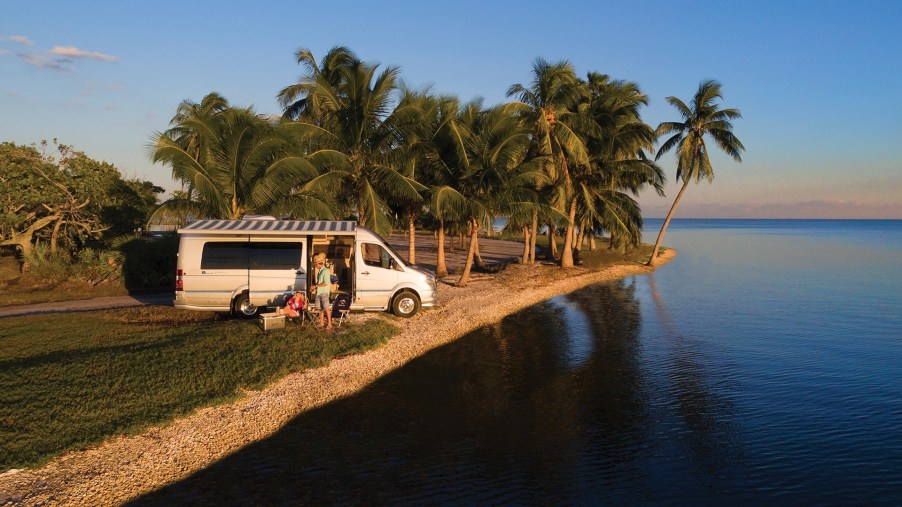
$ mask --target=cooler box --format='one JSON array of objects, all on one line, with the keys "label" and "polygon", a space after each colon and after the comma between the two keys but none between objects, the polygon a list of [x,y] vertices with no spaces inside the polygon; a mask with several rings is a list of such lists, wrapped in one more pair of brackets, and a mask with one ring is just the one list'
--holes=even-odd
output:
[{"label": "cooler box", "polygon": [[271,313],[266,313],[260,314],[260,324],[263,330],[266,331],[274,329],[281,329],[285,327],[285,316],[273,312]]}]

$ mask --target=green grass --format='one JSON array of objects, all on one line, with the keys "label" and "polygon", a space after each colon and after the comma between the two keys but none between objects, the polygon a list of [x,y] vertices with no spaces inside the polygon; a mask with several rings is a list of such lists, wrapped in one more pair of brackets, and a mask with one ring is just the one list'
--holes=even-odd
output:
[{"label": "green grass", "polygon": [[262,387],[288,373],[322,365],[334,358],[378,347],[399,331],[383,319],[372,319],[356,326],[347,322],[338,334],[327,334],[290,324],[287,329],[262,332],[255,321],[228,320],[216,314],[180,311],[171,308],[148,307],[54,316],[33,316],[4,319],[0,331],[0,470],[38,466],[64,451],[91,446],[112,435],[133,434],[153,424],[163,423],[200,407],[234,400],[242,389]]}]

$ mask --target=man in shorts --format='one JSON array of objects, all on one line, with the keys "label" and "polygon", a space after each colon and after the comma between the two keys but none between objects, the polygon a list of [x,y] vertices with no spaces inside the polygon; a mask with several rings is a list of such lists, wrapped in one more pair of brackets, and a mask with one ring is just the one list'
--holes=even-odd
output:
[{"label": "man in shorts", "polygon": [[325,254],[318,254],[314,259],[314,270],[316,278],[316,284],[315,305],[320,311],[319,323],[320,327],[324,327],[324,317],[326,321],[325,329],[332,330],[332,317],[329,299],[330,295],[331,274],[329,270],[325,265]]}]

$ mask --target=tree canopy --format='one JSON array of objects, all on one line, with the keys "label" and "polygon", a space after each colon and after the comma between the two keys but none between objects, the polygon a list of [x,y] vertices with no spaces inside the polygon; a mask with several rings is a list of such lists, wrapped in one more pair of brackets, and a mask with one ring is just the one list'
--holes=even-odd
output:
[{"label": "tree canopy", "polygon": [[92,243],[99,243],[144,227],[148,217],[158,203],[157,195],[164,190],[149,181],[123,178],[119,170],[111,164],[95,160],[69,146],[44,141],[39,145],[23,146],[8,142],[0,143],[0,245],[14,246],[22,253],[29,253],[36,241],[47,241],[53,251],[62,246],[71,250],[81,248]]}]

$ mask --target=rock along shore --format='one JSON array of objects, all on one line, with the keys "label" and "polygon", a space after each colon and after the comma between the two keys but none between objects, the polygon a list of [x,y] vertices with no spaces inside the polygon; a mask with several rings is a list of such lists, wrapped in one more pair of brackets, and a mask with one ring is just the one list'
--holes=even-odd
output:
[{"label": "rock along shore", "polygon": [[[154,427],[139,435],[127,437],[113,437],[94,447],[64,454],[39,469],[13,470],[0,475],[0,502],[4,505],[118,505],[190,475],[251,443],[268,437],[299,414],[357,392],[377,379],[429,351],[532,305],[592,284],[650,272],[655,269],[634,263],[615,265],[599,271],[579,268],[564,271],[557,267],[512,265],[495,275],[479,275],[465,288],[443,285],[439,288],[440,306],[422,312],[413,318],[396,322],[403,330],[383,347],[363,353],[334,360],[326,366],[289,375],[259,391],[247,391],[241,399],[227,405],[204,408],[161,427]],[[677,253],[668,249],[658,260],[658,267],[670,261]],[[374,318],[373,314],[353,314],[352,319]]]}]

